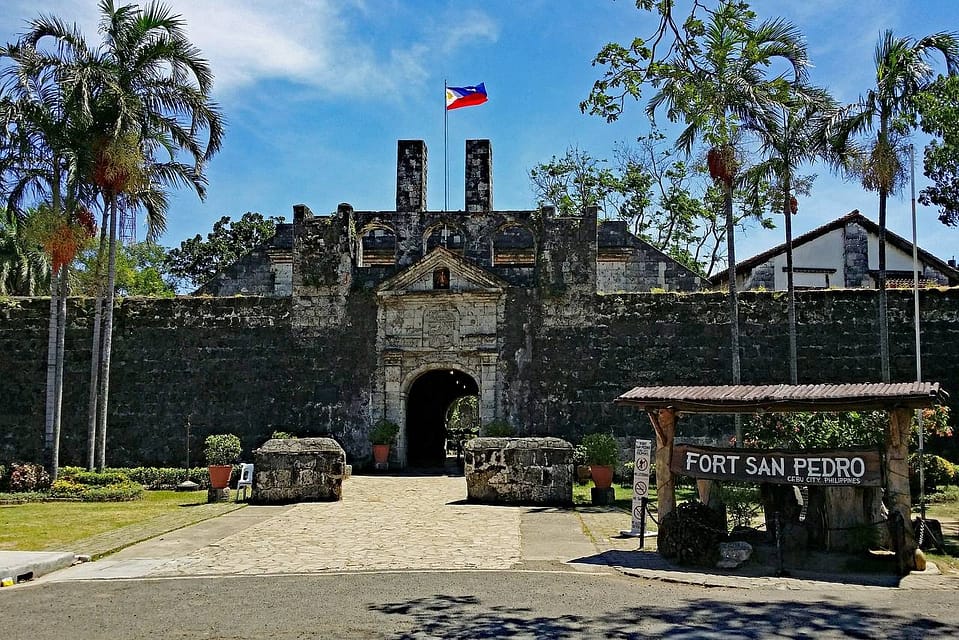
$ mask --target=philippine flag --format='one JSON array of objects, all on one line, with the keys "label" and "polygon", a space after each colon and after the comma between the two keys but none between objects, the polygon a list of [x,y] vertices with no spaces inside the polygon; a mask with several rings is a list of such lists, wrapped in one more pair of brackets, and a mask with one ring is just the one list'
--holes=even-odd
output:
[{"label": "philippine flag", "polygon": [[457,87],[446,87],[446,111],[463,107],[474,106],[487,102],[488,98],[484,82],[475,86]]}]

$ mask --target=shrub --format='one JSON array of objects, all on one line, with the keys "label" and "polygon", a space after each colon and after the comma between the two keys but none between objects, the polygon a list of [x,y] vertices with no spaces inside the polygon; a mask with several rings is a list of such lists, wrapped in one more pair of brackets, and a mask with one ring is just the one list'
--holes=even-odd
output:
[{"label": "shrub", "polygon": [[959,503],[959,486],[948,486],[943,488],[943,490],[927,495],[927,502],[931,504],[940,504]]},{"label": "shrub", "polygon": [[296,436],[288,432],[284,431],[274,431],[271,436],[271,439],[296,439]]},{"label": "shrub", "polygon": [[753,517],[757,515],[761,508],[761,500],[758,486],[750,485],[738,485],[724,484],[721,486],[720,499],[726,507],[727,515],[733,526],[750,527]]},{"label": "shrub", "polygon": [[618,461],[619,457],[619,450],[618,443],[611,434],[593,433],[585,436],[582,441],[582,445],[586,448],[588,465],[614,466]]},{"label": "shrub", "polygon": [[385,419],[380,419],[374,426],[370,434],[370,440],[372,444],[379,445],[387,445],[392,444],[399,431],[399,426],[395,423]]},{"label": "shrub", "polygon": [[107,469],[107,471],[125,473],[131,481],[151,489],[172,489],[186,480],[191,480],[199,484],[201,488],[208,488],[209,475],[206,468],[200,467],[194,467],[188,470],[179,468],[140,467],[125,469]]},{"label": "shrub", "polygon": [[486,424],[483,433],[486,437],[511,437],[515,435],[515,431],[509,423],[503,420],[495,420]]},{"label": "shrub", "polygon": [[128,480],[106,485],[88,485],[77,482],[72,479],[58,479],[51,487],[49,497],[53,498],[78,500],[86,502],[101,502],[128,501],[138,499],[142,496],[143,490],[142,486]]},{"label": "shrub", "polygon": [[32,502],[41,502],[47,499],[48,494],[44,492],[18,492],[16,493],[0,493],[0,504],[20,504]]},{"label": "shrub", "polygon": [[[944,486],[951,484],[957,468],[949,461],[939,456],[926,454],[924,458],[924,470],[925,490],[930,491],[935,491],[937,487]],[[919,482],[918,453],[909,456],[909,468],[910,484],[914,493],[918,493]]]},{"label": "shrub", "polygon": [[86,488],[81,499],[86,502],[101,502],[130,501],[142,498],[143,487],[137,484],[129,482],[99,487]]},{"label": "shrub", "polygon": [[41,465],[33,463],[12,463],[9,475],[8,483],[10,491],[15,492],[28,492],[45,490],[49,488],[51,480],[49,475]]},{"label": "shrub", "polygon": [[49,496],[54,498],[73,499],[81,499],[83,494],[87,487],[71,479],[59,478],[51,485]]},{"label": "shrub", "polygon": [[0,464],[0,491],[6,491],[7,487],[8,476],[8,471],[5,465]]},{"label": "shrub", "polygon": [[242,450],[241,442],[237,436],[233,434],[217,434],[208,436],[205,441],[205,457],[208,465],[231,465],[237,462],[241,454]]},{"label": "shrub", "polygon": [[99,486],[103,486],[117,484],[130,481],[128,474],[122,471],[117,471],[113,470],[105,472],[98,472],[82,471],[72,476],[70,479],[82,485]]}]

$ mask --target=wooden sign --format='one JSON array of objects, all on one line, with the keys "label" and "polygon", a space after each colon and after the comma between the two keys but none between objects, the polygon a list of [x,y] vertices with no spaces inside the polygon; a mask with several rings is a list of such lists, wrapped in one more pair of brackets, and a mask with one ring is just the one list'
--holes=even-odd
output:
[{"label": "wooden sign", "polygon": [[879,450],[863,449],[810,450],[795,451],[785,450],[726,449],[679,444],[674,446],[670,468],[673,473],[699,478],[800,485],[841,486],[881,486],[881,461]]}]

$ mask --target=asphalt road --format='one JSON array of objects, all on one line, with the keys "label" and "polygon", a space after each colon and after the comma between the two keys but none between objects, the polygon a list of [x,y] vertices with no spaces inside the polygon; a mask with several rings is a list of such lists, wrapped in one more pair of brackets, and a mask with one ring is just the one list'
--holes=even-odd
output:
[{"label": "asphalt road", "polygon": [[490,571],[440,572],[436,571],[233,577],[79,581],[26,584],[0,591],[0,638],[147,638],[154,639],[207,638],[457,638],[668,638],[672,640],[699,638],[959,638],[959,603],[956,591],[929,591],[863,587],[832,590],[826,595],[808,591],[720,589],[653,581],[611,573]]}]

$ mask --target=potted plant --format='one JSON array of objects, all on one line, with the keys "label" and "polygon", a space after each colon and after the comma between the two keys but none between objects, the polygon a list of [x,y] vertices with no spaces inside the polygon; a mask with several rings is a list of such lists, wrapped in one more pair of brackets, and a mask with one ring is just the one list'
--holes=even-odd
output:
[{"label": "potted plant", "polygon": [[232,434],[215,434],[207,437],[205,441],[205,457],[207,462],[211,488],[220,489],[228,487],[233,468],[233,464],[237,462],[240,456],[242,449],[239,438]]},{"label": "potted plant", "polygon": [[581,444],[574,447],[573,456],[573,462],[575,468],[577,483],[584,486],[591,477],[590,470],[588,464],[586,448]]},{"label": "potted plant", "polygon": [[595,433],[586,435],[582,441],[582,445],[586,450],[586,457],[595,486],[601,489],[607,489],[612,485],[613,469],[618,460],[619,454],[618,443],[612,435],[608,434]]},{"label": "potted plant", "polygon": [[399,431],[399,426],[395,423],[385,419],[380,419],[374,426],[370,435],[370,440],[373,446],[373,451],[374,461],[378,464],[386,463],[389,456],[390,446],[395,439]]}]

